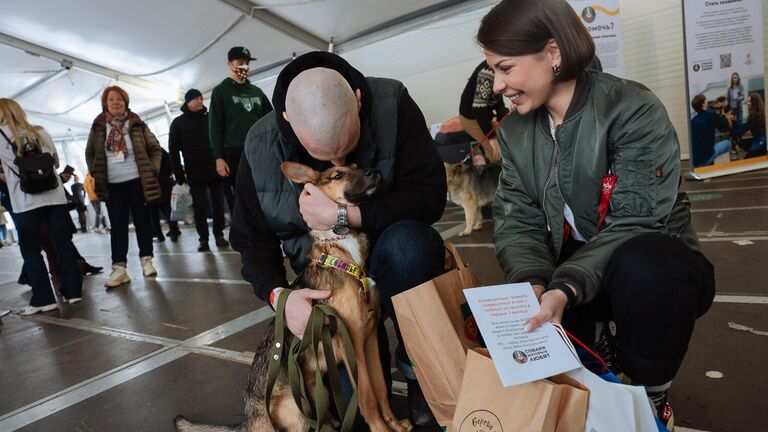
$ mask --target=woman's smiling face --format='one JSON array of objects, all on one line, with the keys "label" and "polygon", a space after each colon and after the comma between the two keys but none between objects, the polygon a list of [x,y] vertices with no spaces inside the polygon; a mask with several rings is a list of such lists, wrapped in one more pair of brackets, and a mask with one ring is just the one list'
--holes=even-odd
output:
[{"label": "woman's smiling face", "polygon": [[510,100],[514,109],[523,114],[533,111],[546,103],[552,95],[555,85],[553,81],[553,66],[559,66],[560,59],[556,44],[550,43],[540,53],[518,56],[504,56],[485,49],[485,54],[487,62],[494,71],[494,92],[502,94]]}]

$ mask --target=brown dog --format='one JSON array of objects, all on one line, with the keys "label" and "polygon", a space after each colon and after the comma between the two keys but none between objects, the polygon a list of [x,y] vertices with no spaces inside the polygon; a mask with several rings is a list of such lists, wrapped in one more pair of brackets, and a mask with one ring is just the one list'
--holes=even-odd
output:
[{"label": "brown dog", "polygon": [[[332,296],[324,302],[334,308],[349,332],[356,356],[358,374],[356,386],[358,393],[360,413],[373,432],[407,432],[412,429],[409,420],[398,420],[392,412],[387,395],[387,388],[380,359],[377,331],[379,315],[379,296],[372,284],[369,292],[363,292],[363,286],[358,279],[333,267],[321,264],[321,256],[331,256],[363,268],[368,255],[368,240],[364,234],[351,231],[348,235],[339,236],[330,231],[313,231],[309,234],[315,241],[308,257],[309,262],[298,285],[302,287],[332,290]],[[229,427],[194,424],[180,416],[175,420],[177,430],[181,432],[229,431],[246,432],[285,431],[303,431],[305,427],[304,414],[310,413],[308,407],[296,406],[286,374],[286,363],[284,359],[270,399],[271,420],[267,416],[265,401],[267,372],[273,341],[274,319],[268,331],[268,335],[257,349],[248,379],[244,397],[247,420],[243,424]],[[298,184],[312,183],[338,204],[353,206],[374,193],[379,181],[378,173],[363,170],[354,165],[346,167],[334,167],[320,173],[304,165],[292,162],[283,162],[281,169],[286,177]],[[322,354],[318,358],[305,354],[302,368],[307,390],[314,388],[316,368],[326,373],[328,367]],[[349,370],[340,336],[336,334],[332,342],[335,358]]]},{"label": "brown dog", "polygon": [[444,163],[446,173],[448,189],[451,201],[461,206],[464,210],[466,227],[459,235],[461,237],[466,236],[482,228],[482,218],[480,207],[493,203],[501,170],[501,164],[497,163],[478,166],[467,166],[462,163],[452,164]]}]

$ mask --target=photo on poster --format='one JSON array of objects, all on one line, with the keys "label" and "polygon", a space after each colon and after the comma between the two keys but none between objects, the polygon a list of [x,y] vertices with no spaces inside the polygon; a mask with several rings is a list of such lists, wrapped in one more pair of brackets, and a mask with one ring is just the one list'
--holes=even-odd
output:
[{"label": "photo on poster", "polygon": [[737,1],[683,1],[684,19],[691,165],[694,173],[707,172],[711,173],[723,168],[742,167],[746,170],[751,165],[758,169],[766,160],[766,139],[764,44],[762,0],[741,0]]}]

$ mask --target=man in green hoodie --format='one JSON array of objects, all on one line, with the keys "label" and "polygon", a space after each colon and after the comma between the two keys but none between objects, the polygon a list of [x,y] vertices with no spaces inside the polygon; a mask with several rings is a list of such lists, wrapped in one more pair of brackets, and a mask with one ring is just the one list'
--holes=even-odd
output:
[{"label": "man in green hoodie", "polygon": [[226,195],[231,214],[234,206],[234,191],[236,175],[243,149],[245,138],[252,125],[263,116],[273,110],[268,98],[261,89],[254,85],[247,79],[250,62],[257,59],[251,57],[249,50],[244,47],[234,47],[229,50],[227,64],[231,72],[231,76],[225,79],[213,89],[208,117],[209,121],[209,134],[211,151],[216,163],[216,168],[218,175],[227,179]]}]

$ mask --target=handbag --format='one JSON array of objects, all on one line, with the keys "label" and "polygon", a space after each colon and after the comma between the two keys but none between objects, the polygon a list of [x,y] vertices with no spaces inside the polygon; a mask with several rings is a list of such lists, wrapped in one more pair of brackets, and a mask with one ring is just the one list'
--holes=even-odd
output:
[{"label": "handbag", "polygon": [[[19,169],[18,173],[12,169],[11,170],[19,179],[20,190],[28,194],[39,194],[57,188],[59,183],[55,169],[55,160],[50,153],[42,152],[40,144],[33,141],[24,144],[24,148],[21,156],[17,156],[14,161]],[[3,136],[12,150],[14,146],[8,136],[0,129],[0,132]]]}]

